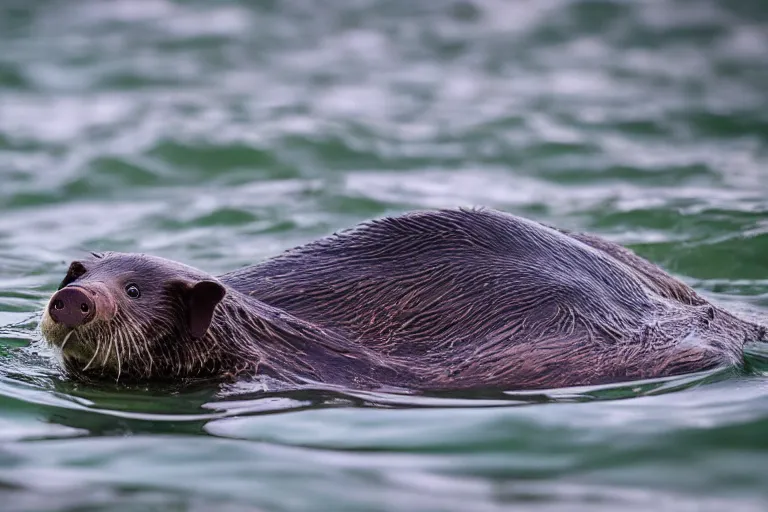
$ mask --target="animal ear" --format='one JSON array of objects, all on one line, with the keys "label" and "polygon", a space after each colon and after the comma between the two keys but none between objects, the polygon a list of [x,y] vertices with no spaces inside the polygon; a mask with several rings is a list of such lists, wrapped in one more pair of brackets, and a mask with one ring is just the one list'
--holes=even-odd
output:
[{"label": "animal ear", "polygon": [[67,273],[65,277],[58,287],[58,290],[60,290],[80,277],[85,274],[87,270],[83,264],[79,261],[73,261],[68,269]]},{"label": "animal ear", "polygon": [[218,282],[207,280],[197,282],[188,289],[187,296],[187,302],[188,328],[192,337],[198,339],[203,337],[210,326],[216,305],[222,300],[226,293],[225,287]]}]

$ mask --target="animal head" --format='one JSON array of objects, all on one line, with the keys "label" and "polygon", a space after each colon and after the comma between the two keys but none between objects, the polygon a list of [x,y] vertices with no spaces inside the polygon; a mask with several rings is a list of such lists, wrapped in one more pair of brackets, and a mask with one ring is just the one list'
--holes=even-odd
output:
[{"label": "animal head", "polygon": [[41,325],[42,333],[50,343],[60,349],[66,366],[76,371],[105,373],[119,376],[151,377],[160,372],[189,375],[206,373],[215,362],[212,356],[216,348],[206,337],[217,307],[227,293],[225,287],[213,277],[189,266],[161,258],[138,254],[104,253],[82,260],[72,262],[63,281],[46,306]]}]

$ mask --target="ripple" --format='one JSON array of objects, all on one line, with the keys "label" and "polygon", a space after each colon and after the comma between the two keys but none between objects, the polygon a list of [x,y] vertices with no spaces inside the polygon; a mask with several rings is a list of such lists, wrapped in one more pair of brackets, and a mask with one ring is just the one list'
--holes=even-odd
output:
[{"label": "ripple", "polygon": [[183,144],[176,142],[164,142],[156,145],[146,155],[160,160],[167,165],[184,170],[188,173],[192,171],[203,173],[201,177],[216,179],[223,174],[244,169],[251,170],[250,179],[283,179],[295,176],[295,171],[290,167],[282,164],[272,152],[240,144],[225,145]]},{"label": "ripple", "polygon": [[156,171],[154,172],[146,166],[130,159],[113,157],[99,157],[91,162],[88,174],[89,180],[102,181],[105,185],[111,187],[140,186],[155,186],[160,185],[163,181]]},{"label": "ripple", "polygon": [[[768,248],[768,232],[764,229],[759,232],[752,233],[748,235],[730,235],[716,238],[686,247],[678,248],[675,255],[669,258],[668,266],[673,270],[680,268],[685,268],[686,274],[702,279],[732,278],[737,277],[749,279],[765,279],[766,271],[761,262],[765,260],[765,255]],[[713,260],[722,264],[712,266]],[[739,258],[733,258],[732,254],[738,254]]]},{"label": "ripple", "polygon": [[720,140],[746,137],[759,139],[763,141],[768,141],[768,118],[754,112],[725,113],[717,112],[696,112],[682,118],[697,135],[716,138]]},{"label": "ripple", "polygon": [[31,84],[24,75],[20,67],[6,64],[4,63],[0,63],[0,88],[16,89],[20,90],[29,89],[31,88]]}]

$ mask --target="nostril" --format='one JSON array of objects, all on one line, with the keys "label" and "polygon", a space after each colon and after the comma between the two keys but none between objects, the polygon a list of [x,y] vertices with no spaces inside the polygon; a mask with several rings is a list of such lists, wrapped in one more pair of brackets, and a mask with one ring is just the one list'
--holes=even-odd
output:
[{"label": "nostril", "polygon": [[53,322],[72,328],[81,326],[91,321],[99,310],[97,302],[88,296],[88,290],[73,286],[67,286],[57,292],[51,299],[51,303],[49,313]]}]

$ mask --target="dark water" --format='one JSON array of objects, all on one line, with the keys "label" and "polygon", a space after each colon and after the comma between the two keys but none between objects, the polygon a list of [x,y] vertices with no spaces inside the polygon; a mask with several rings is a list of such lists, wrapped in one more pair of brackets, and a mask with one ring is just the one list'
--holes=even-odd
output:
[{"label": "dark water", "polygon": [[38,341],[36,314],[62,277],[67,261],[87,250],[143,251],[187,262],[217,274],[366,219],[416,208],[483,204],[567,228],[590,231],[623,243],[687,281],[711,299],[746,316],[768,319],[768,4],[760,1],[361,1],[173,2],[160,0],[1,2],[0,6],[0,325],[18,324],[0,331],[0,511],[59,510],[469,511],[526,510],[768,510],[768,349],[752,348],[744,370],[599,389],[556,390],[549,393],[424,397],[329,391],[262,392],[258,385],[187,389],[76,384],[60,374],[54,354]]}]

